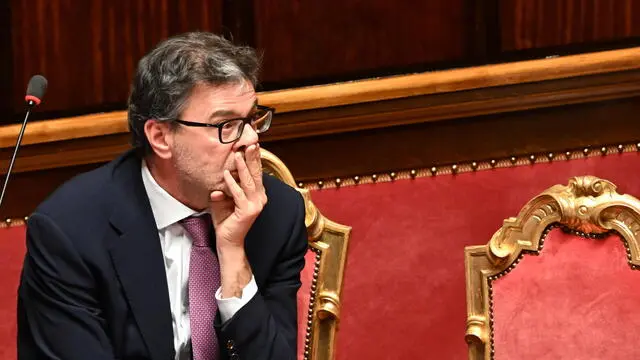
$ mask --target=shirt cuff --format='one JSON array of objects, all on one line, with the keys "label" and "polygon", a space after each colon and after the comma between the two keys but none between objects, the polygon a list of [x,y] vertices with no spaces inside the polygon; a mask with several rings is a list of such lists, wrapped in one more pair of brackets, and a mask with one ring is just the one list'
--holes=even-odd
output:
[{"label": "shirt cuff", "polygon": [[223,324],[233,317],[236,312],[237,312],[253,298],[257,292],[258,288],[253,274],[250,282],[243,288],[241,298],[233,297],[222,299],[221,294],[221,287],[216,291],[215,296],[221,316],[221,323]]}]

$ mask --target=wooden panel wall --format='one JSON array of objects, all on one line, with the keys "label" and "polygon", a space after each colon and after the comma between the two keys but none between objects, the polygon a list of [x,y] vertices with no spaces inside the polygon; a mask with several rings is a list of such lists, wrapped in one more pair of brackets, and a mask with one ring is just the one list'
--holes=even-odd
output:
[{"label": "wooden panel wall", "polygon": [[627,38],[640,36],[640,1],[634,0],[509,0],[500,2],[500,16],[502,27],[502,50],[507,51],[551,47],[574,44],[619,40]]},{"label": "wooden panel wall", "polygon": [[448,61],[459,61],[468,58],[466,42],[473,22],[465,17],[466,0],[426,1],[402,0],[384,1],[341,0],[337,1],[302,1],[254,0],[255,26],[255,45],[265,53],[264,69],[266,82],[288,82],[305,79],[341,77],[350,74],[364,73],[372,71]]},{"label": "wooden panel wall", "polygon": [[[13,67],[11,53],[12,44],[11,37],[11,32],[6,29],[6,24],[10,24],[10,3],[7,1],[0,1],[0,114],[13,114],[11,95],[13,87],[12,82],[12,71]],[[3,116],[0,116],[0,124],[6,123],[6,115],[3,123]],[[1,24],[5,24],[4,30]]]},{"label": "wooden panel wall", "polygon": [[190,30],[205,30],[223,34],[236,42],[254,46],[264,54],[263,90],[274,90],[307,85],[523,59],[532,56],[526,50],[543,49],[533,56],[556,54],[559,46],[582,44],[579,51],[589,51],[594,42],[621,41],[629,43],[640,39],[640,3],[636,0],[437,0],[424,1],[348,0],[304,1],[241,0],[9,0],[0,2],[0,103],[0,123],[19,122],[21,118],[23,93],[28,79],[36,73],[43,73],[50,81],[50,88],[44,104],[37,112],[35,118],[51,118],[125,108],[131,76],[138,60],[156,43],[170,35]]},{"label": "wooden panel wall", "polygon": [[[51,114],[62,113],[83,113],[110,108],[122,108],[128,95],[129,84],[138,60],[159,41],[175,33],[198,29],[220,32],[222,25],[222,0],[135,0],[11,0],[11,24],[12,44],[11,49],[13,84],[11,96],[14,111],[20,113],[27,82],[32,75],[40,73],[50,80],[45,102],[40,110]],[[8,29],[0,29],[2,34],[6,34]]]}]

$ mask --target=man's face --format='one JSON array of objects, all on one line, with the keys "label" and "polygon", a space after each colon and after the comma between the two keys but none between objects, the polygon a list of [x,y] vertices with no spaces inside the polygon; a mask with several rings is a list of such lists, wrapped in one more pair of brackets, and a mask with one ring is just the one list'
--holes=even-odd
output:
[{"label": "man's face", "polygon": [[[238,182],[234,159],[234,152],[241,152],[244,158],[244,152],[247,147],[258,142],[258,135],[250,125],[245,124],[242,135],[236,142],[224,144],[220,141],[218,129],[214,127],[193,127],[176,124],[177,128],[170,136],[170,148],[172,161],[181,187],[190,187],[182,191],[206,196],[206,202],[211,191],[220,190],[230,195],[223,178],[223,171],[228,169]],[[256,94],[250,82],[229,84],[223,86],[199,85],[194,88],[179,119],[194,122],[216,124],[226,120],[247,117],[255,110],[256,102]]]}]

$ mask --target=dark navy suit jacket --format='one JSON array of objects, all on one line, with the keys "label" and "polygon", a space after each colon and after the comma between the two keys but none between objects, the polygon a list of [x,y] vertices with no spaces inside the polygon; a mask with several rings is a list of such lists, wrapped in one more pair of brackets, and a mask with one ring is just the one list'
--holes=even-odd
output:
[{"label": "dark navy suit jacket", "polygon": [[[77,360],[134,359],[173,360],[175,355],[169,297],[162,250],[150,205],[141,177],[141,159],[131,151],[111,163],[70,180],[45,200],[29,218],[27,230],[27,249],[18,295],[18,359],[23,360],[48,359]],[[226,323],[215,325],[221,347],[221,359],[257,359],[287,360],[296,358],[296,295],[300,285],[300,272],[304,265],[304,255],[307,249],[304,203],[298,192],[271,176],[265,174],[264,179],[268,202],[245,239],[246,253],[259,289],[258,293]]]}]

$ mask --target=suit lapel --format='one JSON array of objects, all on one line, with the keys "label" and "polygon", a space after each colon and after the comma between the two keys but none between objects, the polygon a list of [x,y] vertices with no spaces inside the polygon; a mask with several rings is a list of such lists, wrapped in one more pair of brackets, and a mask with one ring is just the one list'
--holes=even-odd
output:
[{"label": "suit lapel", "polygon": [[162,251],[152,211],[142,181],[140,171],[140,161],[138,157],[131,155],[124,158],[120,164],[116,166],[113,175],[113,184],[117,189],[110,221],[120,236],[112,242],[109,250],[115,268],[132,312],[152,359],[168,359],[170,354],[174,354],[172,324],[167,282]]}]

